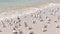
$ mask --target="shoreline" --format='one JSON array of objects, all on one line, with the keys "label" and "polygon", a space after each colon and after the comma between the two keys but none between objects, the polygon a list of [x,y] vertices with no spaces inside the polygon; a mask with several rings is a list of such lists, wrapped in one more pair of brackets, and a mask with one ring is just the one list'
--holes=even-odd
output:
[{"label": "shoreline", "polygon": [[47,5],[51,4],[49,3],[44,3],[40,4],[34,4],[30,5],[32,4],[28,5],[14,5],[16,6],[6,5],[1,7],[0,5],[0,9],[3,10],[23,10],[29,8],[37,8]]},{"label": "shoreline", "polygon": [[[53,3],[44,4],[44,5],[32,6],[32,7],[28,7],[24,9],[24,8],[23,9],[20,9],[20,8],[13,8],[13,7],[11,7],[10,8],[8,7],[8,8],[4,8],[2,10],[0,9],[1,11],[0,12],[2,12],[0,16],[2,16],[2,15],[4,16],[5,15],[6,16],[6,15],[14,15],[15,14],[17,15],[18,14],[24,15],[27,12],[28,15],[28,12],[31,12],[36,10],[39,10],[39,9],[42,10],[49,7],[53,7],[55,5],[57,6],[59,5],[60,6],[60,4],[57,4],[57,5]],[[24,13],[24,12],[26,12]],[[3,12],[2,12],[3,11]],[[30,14],[30,13],[29,13]]]}]

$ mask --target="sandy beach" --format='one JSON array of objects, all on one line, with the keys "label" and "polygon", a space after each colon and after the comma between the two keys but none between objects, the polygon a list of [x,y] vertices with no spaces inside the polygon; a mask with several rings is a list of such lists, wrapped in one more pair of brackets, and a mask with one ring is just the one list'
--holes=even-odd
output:
[{"label": "sandy beach", "polygon": [[[0,16],[0,34],[60,34],[60,22],[59,24],[60,20],[60,14],[59,16],[60,12],[60,4],[56,3],[47,3],[43,4],[39,4],[41,5],[37,4],[38,5],[25,6],[25,7],[17,5],[18,6],[9,6],[1,7],[0,10],[1,10],[0,13],[1,13]],[[1,12],[1,11],[2,11],[3,12]]]}]

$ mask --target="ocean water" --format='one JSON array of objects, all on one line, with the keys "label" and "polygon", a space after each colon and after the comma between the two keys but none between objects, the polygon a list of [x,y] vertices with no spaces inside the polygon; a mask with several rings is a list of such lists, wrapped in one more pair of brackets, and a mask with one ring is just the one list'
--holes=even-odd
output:
[{"label": "ocean water", "polygon": [[35,4],[39,3],[39,4],[47,2],[46,3],[52,2],[56,2],[60,0],[0,0],[0,5],[8,5],[6,4],[11,5],[22,5],[31,4]]}]

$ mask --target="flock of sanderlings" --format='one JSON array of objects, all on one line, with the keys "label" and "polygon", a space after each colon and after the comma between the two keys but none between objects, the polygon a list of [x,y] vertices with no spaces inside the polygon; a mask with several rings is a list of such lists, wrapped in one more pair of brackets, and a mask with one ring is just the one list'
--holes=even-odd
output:
[{"label": "flock of sanderlings", "polygon": [[[24,32],[28,30],[29,31],[29,34],[41,34],[39,33],[35,33],[35,31],[36,29],[37,31],[36,32],[41,31],[40,30],[42,31],[40,32],[47,32],[53,30],[54,28],[57,29],[55,28],[59,29],[60,27],[60,22],[59,24],[60,20],[60,5],[58,5],[56,6],[48,7],[42,10],[39,9],[41,8],[37,8],[40,10],[35,11],[37,12],[32,11],[35,13],[26,14],[22,16],[19,16],[19,15],[13,18],[5,18],[2,20],[0,20],[0,33],[1,32],[5,31],[1,29],[2,28],[10,27],[11,31],[12,29],[13,34],[24,34]],[[25,30],[26,28],[27,30]],[[39,31],[38,28],[39,29],[40,29]],[[27,34],[27,32],[25,33]],[[38,25],[38,26],[37,27],[37,25]],[[54,25],[54,26],[53,27],[53,25]],[[24,30],[24,28],[25,28],[25,29]],[[34,30],[34,31],[33,32],[33,30]],[[52,34],[53,34],[53,33],[52,32]]]}]

